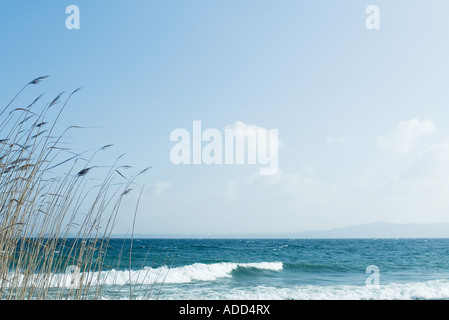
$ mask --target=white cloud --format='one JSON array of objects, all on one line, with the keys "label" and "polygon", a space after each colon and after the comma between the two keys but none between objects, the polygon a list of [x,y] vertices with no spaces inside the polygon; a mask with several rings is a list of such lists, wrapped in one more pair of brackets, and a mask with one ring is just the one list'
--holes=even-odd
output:
[{"label": "white cloud", "polygon": [[425,137],[436,133],[437,131],[436,127],[432,121],[426,120],[413,119],[409,121],[402,121],[390,132],[377,138],[377,145],[383,148],[391,150],[400,153],[407,153],[413,151],[420,140]]},{"label": "white cloud", "polygon": [[[261,166],[259,170],[259,175],[274,175],[279,169],[278,165],[279,157],[278,150],[284,146],[283,142],[279,140],[278,134],[278,129],[267,129],[254,125],[250,125],[246,124],[241,121],[237,121],[232,124],[225,127],[226,137],[229,133],[232,140],[232,136],[239,140],[238,144],[240,147],[236,151],[236,163],[244,163],[245,153],[249,163],[254,164],[258,161]],[[226,144],[226,155],[232,155],[233,151],[231,145]]]},{"label": "white cloud", "polygon": [[152,189],[153,195],[158,196],[162,195],[163,192],[171,187],[171,182],[163,181],[159,181],[152,185]]},{"label": "white cloud", "polygon": [[444,160],[446,162],[449,157],[449,137],[445,137],[445,138],[438,142],[421,151],[418,155],[426,155],[430,154],[435,156],[436,158]]},{"label": "white cloud", "polygon": [[394,152],[393,156],[389,153],[381,153],[376,155],[372,162],[372,171],[370,175],[370,186],[376,197],[376,205],[379,211],[396,219],[406,221],[442,221],[447,220],[447,212],[449,205],[447,194],[449,193],[449,137],[441,135],[439,130],[432,121],[426,120],[413,119],[413,120],[400,122],[393,130],[377,139],[377,146]]},{"label": "white cloud", "polygon": [[245,178],[230,181],[227,186],[227,195],[228,200],[236,200],[241,196],[245,199],[245,194],[250,190],[254,190],[255,188],[264,189],[272,194],[275,193],[279,195],[290,195],[294,197],[301,195],[325,195],[328,186],[322,181],[317,178],[313,177],[313,173],[307,171],[305,175],[301,175],[296,173],[287,173],[279,169],[274,175],[262,176],[257,173],[254,174]]}]

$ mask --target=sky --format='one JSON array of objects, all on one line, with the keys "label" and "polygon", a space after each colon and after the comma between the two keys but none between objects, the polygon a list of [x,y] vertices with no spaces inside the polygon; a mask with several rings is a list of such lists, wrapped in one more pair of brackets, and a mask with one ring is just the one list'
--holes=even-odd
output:
[{"label": "sky", "polygon": [[[81,151],[109,144],[114,146],[98,155],[97,162],[109,163],[123,153],[122,160],[135,168],[153,167],[135,181],[142,187],[135,227],[135,233],[156,234],[279,233],[332,228],[372,222],[417,223],[449,223],[449,19],[449,4],[446,0],[392,1],[375,0],[307,1],[228,0],[224,1],[152,1],[148,0],[116,1],[91,0],[55,1],[6,0],[0,2],[0,105],[6,105],[25,84],[38,76],[51,75],[43,83],[29,89],[19,103],[43,93],[48,101],[61,92],[83,87],[70,101],[60,121],[60,126],[79,125],[87,128],[72,133],[66,138],[72,149]],[[174,164],[169,154],[177,142],[170,139],[174,130],[183,129],[193,135],[195,121],[201,121],[201,130],[214,129],[224,135],[226,128],[256,128],[261,131],[278,130],[278,170],[273,175],[260,175],[261,164]],[[135,192],[126,200],[114,233],[129,232],[139,192]],[[66,22],[73,12],[65,13],[70,4],[79,7],[79,29],[68,29]],[[365,24],[373,13],[365,11],[372,4],[378,8],[378,28],[371,29]]]}]

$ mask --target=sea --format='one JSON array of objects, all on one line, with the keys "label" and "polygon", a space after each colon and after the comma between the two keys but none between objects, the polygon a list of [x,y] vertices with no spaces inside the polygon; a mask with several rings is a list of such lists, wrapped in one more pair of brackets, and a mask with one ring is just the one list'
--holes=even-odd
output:
[{"label": "sea", "polygon": [[132,239],[113,239],[109,243],[101,270],[97,271],[102,287],[100,299],[119,299],[200,300],[367,300],[406,300],[449,299],[449,239]]},{"label": "sea", "polygon": [[[309,299],[318,300],[369,299],[375,300],[386,299],[449,299],[449,239],[137,239],[131,240],[111,239],[105,261],[104,284],[109,289],[104,291],[105,299],[174,299],[190,300],[217,299],[284,300]],[[121,251],[123,258],[118,266],[116,257]]]}]

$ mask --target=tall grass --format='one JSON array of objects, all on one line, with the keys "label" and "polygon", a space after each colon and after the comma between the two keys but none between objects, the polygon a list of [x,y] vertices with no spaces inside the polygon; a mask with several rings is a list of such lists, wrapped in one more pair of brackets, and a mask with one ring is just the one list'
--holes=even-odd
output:
[{"label": "tall grass", "polygon": [[98,299],[102,297],[103,289],[101,276],[104,265],[104,259],[112,231],[124,197],[130,192],[134,179],[145,170],[127,178],[123,171],[129,167],[118,165],[119,158],[109,166],[102,166],[104,175],[100,182],[93,183],[89,176],[96,167],[93,162],[97,153],[107,149],[109,145],[100,148],[87,157],[87,153],[75,153],[61,145],[67,132],[81,128],[76,126],[67,127],[60,133],[56,133],[57,124],[66,106],[79,88],[68,94],[62,93],[41,106],[42,94],[33,100],[25,107],[14,107],[15,100],[29,87],[38,85],[47,76],[34,79],[24,86],[10,102],[0,112],[0,299]]}]

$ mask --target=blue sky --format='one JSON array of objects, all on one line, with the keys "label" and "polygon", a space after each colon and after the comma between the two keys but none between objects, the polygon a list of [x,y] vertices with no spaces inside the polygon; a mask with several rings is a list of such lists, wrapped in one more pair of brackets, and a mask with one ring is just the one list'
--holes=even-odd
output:
[{"label": "blue sky", "polygon": [[[376,221],[407,222],[449,222],[449,129],[449,74],[448,1],[442,1],[223,1],[17,1],[0,2],[0,103],[5,105],[25,83],[41,75],[52,75],[45,82],[27,92],[29,99],[44,91],[49,100],[62,91],[84,87],[71,101],[61,123],[61,127],[75,124],[93,128],[79,131],[68,137],[73,149],[80,150],[112,143],[115,147],[100,155],[98,161],[108,162],[125,152],[125,160],[135,168],[154,167],[138,181],[146,187],[140,205],[136,233],[212,233],[287,232],[336,227]],[[259,176],[257,165],[173,165],[170,160],[170,133],[179,127],[191,131],[194,120],[201,120],[203,127],[221,130],[238,122],[267,129],[278,129],[282,146],[279,150],[279,173],[274,176]],[[366,6],[376,4],[380,10],[380,30],[368,30],[365,26]],[[65,8],[73,4],[80,8],[80,30],[67,30]],[[116,232],[128,231],[137,195],[130,198],[117,226]]]}]

